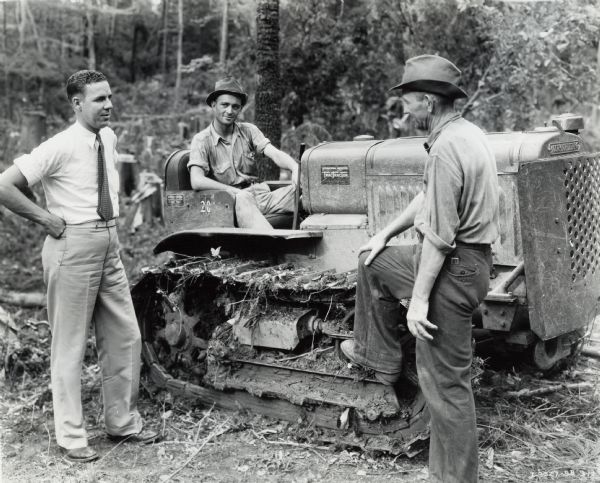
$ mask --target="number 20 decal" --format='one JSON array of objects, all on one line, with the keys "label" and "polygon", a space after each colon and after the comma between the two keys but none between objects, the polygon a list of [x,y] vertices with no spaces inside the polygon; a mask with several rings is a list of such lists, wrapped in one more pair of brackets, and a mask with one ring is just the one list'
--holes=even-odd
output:
[{"label": "number 20 decal", "polygon": [[211,212],[211,202],[208,200],[201,200],[200,203],[200,213],[207,213],[207,214]]}]

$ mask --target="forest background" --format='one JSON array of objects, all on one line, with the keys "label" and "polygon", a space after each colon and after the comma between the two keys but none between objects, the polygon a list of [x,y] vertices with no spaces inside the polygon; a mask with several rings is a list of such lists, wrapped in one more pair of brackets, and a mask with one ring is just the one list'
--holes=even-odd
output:
[{"label": "forest background", "polygon": [[[516,131],[543,126],[552,115],[568,111],[583,115],[586,125],[583,137],[596,149],[600,149],[600,0],[0,0],[0,171],[9,166],[15,157],[73,122],[63,83],[74,70],[96,68],[108,75],[114,95],[113,127],[119,136],[119,152],[137,160],[140,168],[162,175],[164,160],[175,149],[188,146],[191,136],[210,122],[210,111],[204,100],[218,78],[229,73],[240,79],[250,95],[244,119],[256,122],[273,142],[296,158],[302,141],[309,146],[328,139],[349,140],[360,134],[390,137],[389,88],[400,82],[404,60],[419,54],[436,53],[451,59],[463,72],[463,86],[471,96],[456,107],[487,131]],[[4,464],[6,481],[158,481],[183,469],[180,481],[247,481],[383,481],[426,481],[425,456],[413,460],[377,458],[353,451],[322,453],[305,431],[278,422],[191,408],[165,394],[151,398],[145,385],[142,402],[145,419],[167,426],[171,436],[162,446],[115,450],[100,428],[100,378],[94,355],[87,358],[84,370],[84,405],[95,440],[104,456],[92,470],[68,466],[51,440],[52,420],[49,384],[49,341],[45,309],[39,306],[27,309],[1,301],[0,320],[4,325],[0,339],[0,366],[16,353],[29,367],[15,382],[3,366],[0,372],[0,474]],[[599,472],[598,368],[585,359],[575,371],[559,375],[560,381],[573,382],[577,371],[594,381],[594,395],[565,390],[547,401],[503,398],[503,392],[553,383],[536,375],[490,372],[488,384],[495,392],[477,394],[482,481],[548,481],[552,475],[566,475],[568,481],[593,481]],[[45,230],[0,208],[0,291],[43,296],[41,256]],[[143,266],[164,261],[152,255],[152,247],[166,232],[165,226],[145,223],[133,234],[120,223],[121,255],[131,283],[138,279]],[[11,320],[18,337],[6,338]],[[215,433],[220,437],[194,458]],[[44,203],[39,184],[33,194]]]},{"label": "forest background", "polygon": [[554,113],[575,112],[585,117],[587,141],[596,147],[599,143],[600,9],[599,0],[77,0],[0,0],[1,65],[0,92],[0,169],[10,164],[16,155],[33,147],[22,133],[22,126],[35,114],[45,122],[42,137],[48,137],[66,126],[72,114],[64,95],[64,82],[70,73],[83,68],[99,69],[109,77],[114,95],[114,128],[120,136],[120,152],[134,155],[144,169],[161,173],[165,157],[175,148],[186,147],[192,135],[210,122],[210,113],[203,100],[218,78],[228,73],[240,79],[251,96],[244,117],[259,124],[274,143],[296,157],[301,140],[310,145],[327,139],[346,140],[362,133],[380,138],[390,137],[386,102],[393,93],[387,91],[400,81],[405,58],[433,52],[451,59],[463,72],[463,86],[472,97],[458,106],[467,118],[489,131],[524,130],[544,125]]}]

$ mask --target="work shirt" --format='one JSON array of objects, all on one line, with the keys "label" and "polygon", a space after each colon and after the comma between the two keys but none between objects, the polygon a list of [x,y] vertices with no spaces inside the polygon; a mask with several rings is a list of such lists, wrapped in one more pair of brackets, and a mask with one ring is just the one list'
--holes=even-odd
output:
[{"label": "work shirt", "polygon": [[[98,204],[98,170],[96,134],[76,122],[68,128],[42,143],[30,153],[15,159],[14,163],[26,179],[29,186],[41,181],[45,193],[48,211],[64,220],[68,224],[77,224],[90,221],[100,220],[97,210]],[[118,198],[119,176],[116,167],[117,154],[116,150],[117,138],[112,129],[105,127],[99,131],[103,146],[110,195],[114,216],[118,218]]]},{"label": "work shirt", "polygon": [[499,215],[499,192],[495,157],[484,133],[478,127],[456,114],[432,132],[425,146],[429,154],[425,165],[423,182],[424,186],[424,203],[415,218],[414,226],[421,235],[425,237],[443,253],[450,253],[455,247],[457,242],[472,244],[492,244],[499,235],[498,219]]},{"label": "work shirt", "polygon": [[224,184],[232,186],[244,185],[256,181],[257,174],[256,169],[255,154],[261,154],[270,142],[256,126],[250,123],[234,123],[232,138],[229,142],[218,134],[212,124],[193,137],[190,150],[190,159],[188,163],[188,171],[193,166],[199,166],[204,172],[205,176],[210,177]]}]

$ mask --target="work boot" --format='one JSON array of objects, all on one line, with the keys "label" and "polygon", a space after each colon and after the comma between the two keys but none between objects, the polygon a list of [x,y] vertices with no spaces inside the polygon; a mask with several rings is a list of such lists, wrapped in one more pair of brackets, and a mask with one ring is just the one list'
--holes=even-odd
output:
[{"label": "work boot", "polygon": [[161,439],[161,435],[157,432],[149,429],[145,429],[137,433],[126,435],[114,435],[108,434],[108,437],[111,441],[122,442],[120,441],[134,443],[149,444],[157,442]]},{"label": "work boot", "polygon": [[[344,356],[353,364],[362,367],[366,367],[356,361],[356,357],[354,351],[354,340],[345,340],[340,344],[340,348]],[[385,385],[393,386],[398,380],[401,374],[400,372],[394,373],[387,373],[375,370],[375,379],[379,382]]]},{"label": "work boot", "polygon": [[99,455],[93,449],[87,446],[80,448],[68,449],[66,450],[65,459],[72,462],[83,463],[90,462],[98,459]]}]

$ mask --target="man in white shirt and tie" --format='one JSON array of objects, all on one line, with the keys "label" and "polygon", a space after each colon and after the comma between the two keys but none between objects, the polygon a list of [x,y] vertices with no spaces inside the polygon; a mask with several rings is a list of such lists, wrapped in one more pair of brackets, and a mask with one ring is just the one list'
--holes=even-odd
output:
[{"label": "man in white shirt and tie", "polygon": [[[141,339],[123,265],[120,258],[116,224],[118,216],[118,174],[116,170],[116,134],[108,127],[112,110],[111,91],[107,78],[100,72],[84,70],[70,76],[66,85],[67,96],[77,118],[74,124],[43,143],[31,152],[16,159],[13,165],[0,175],[0,203],[17,214],[42,225],[48,234],[42,252],[44,279],[47,289],[47,310],[52,333],[51,371],[54,417],[57,443],[66,451],[66,459],[85,463],[99,457],[88,445],[81,400],[81,369],[90,326],[94,326],[102,378],[105,426],[110,439],[146,443],[155,442],[159,436],[156,432],[142,429],[143,423],[137,408],[140,365]],[[45,193],[47,210],[38,206],[21,193],[20,189],[41,181]]]}]

